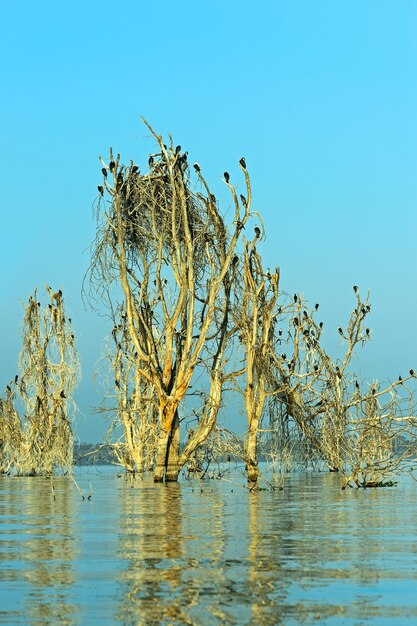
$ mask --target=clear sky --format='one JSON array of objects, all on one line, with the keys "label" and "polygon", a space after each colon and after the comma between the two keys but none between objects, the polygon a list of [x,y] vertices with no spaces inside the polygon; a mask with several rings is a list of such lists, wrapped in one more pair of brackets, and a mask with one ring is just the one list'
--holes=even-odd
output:
[{"label": "clear sky", "polygon": [[235,0],[202,2],[74,0],[68,3],[52,1],[0,0],[0,104],[1,230],[0,263],[2,279],[0,387],[4,387],[16,373],[22,305],[35,286],[62,288],[75,326],[83,369],[83,381],[78,393],[80,439],[99,440],[106,425],[90,408],[99,403],[103,390],[93,380],[93,369],[103,349],[103,337],[109,329],[105,320],[83,307],[80,284],[89,262],[88,247],[94,235],[92,208],[101,176],[98,154],[107,155],[109,146],[120,152],[123,160],[144,163],[154,146],[138,117],[143,114],[159,133],[169,133],[199,162],[216,195],[223,196],[222,172],[227,169],[238,182],[238,159],[244,154],[253,183],[254,207],[262,212],[268,236],[263,248],[266,265],[280,265],[284,290],[301,293],[312,302],[320,302],[329,346],[338,347],[337,325],[344,323],[354,305],[352,284],[371,290],[373,339],[354,365],[368,377],[393,378],[417,365],[417,36],[417,3],[413,0],[289,1],[271,0],[255,3]]}]

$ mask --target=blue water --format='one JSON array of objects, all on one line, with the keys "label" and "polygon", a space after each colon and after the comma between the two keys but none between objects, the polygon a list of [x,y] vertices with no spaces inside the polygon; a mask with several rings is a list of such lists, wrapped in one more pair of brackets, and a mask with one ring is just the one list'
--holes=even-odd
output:
[{"label": "blue water", "polygon": [[227,481],[213,479],[201,484],[188,482],[156,486],[151,479],[126,480],[117,476],[113,468],[80,469],[75,478],[86,496],[93,486],[92,500],[83,500],[70,477],[40,478],[0,477],[0,624],[136,624],[417,624],[417,484],[407,477],[395,488],[341,491],[337,474],[288,475],[283,491],[250,493],[240,472],[227,475]]}]

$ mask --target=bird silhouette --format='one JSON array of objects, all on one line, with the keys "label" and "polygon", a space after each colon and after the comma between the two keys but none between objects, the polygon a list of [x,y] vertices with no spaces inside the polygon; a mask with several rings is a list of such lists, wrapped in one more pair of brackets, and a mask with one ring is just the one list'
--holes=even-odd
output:
[{"label": "bird silhouette", "polygon": [[259,228],[259,227],[256,226],[254,229],[255,235],[257,239],[260,237],[261,232]]},{"label": "bird silhouette", "polygon": [[103,167],[102,170],[101,170],[104,177],[107,178],[107,172],[106,168]]},{"label": "bird silhouette", "polygon": [[227,184],[228,183],[229,183],[230,176],[228,172],[226,170],[224,173],[224,178]]},{"label": "bird silhouette", "polygon": [[340,335],[343,335],[343,329],[340,327],[338,327],[338,331]]},{"label": "bird silhouette", "polygon": [[246,162],[244,157],[242,157],[239,161],[239,162],[243,169],[246,169]]},{"label": "bird silhouette", "polygon": [[353,288],[355,294],[356,294],[358,290],[358,286],[354,285]]},{"label": "bird silhouette", "polygon": [[111,173],[115,167],[115,163],[112,159],[112,161],[110,161],[109,165],[109,169]]},{"label": "bird silhouette", "polygon": [[201,170],[200,171],[200,166],[196,161],[193,166],[196,172],[200,172]]},{"label": "bird silhouette", "polygon": [[101,195],[103,195],[104,191],[104,190],[103,186],[98,185],[100,186],[97,187],[100,194]]}]

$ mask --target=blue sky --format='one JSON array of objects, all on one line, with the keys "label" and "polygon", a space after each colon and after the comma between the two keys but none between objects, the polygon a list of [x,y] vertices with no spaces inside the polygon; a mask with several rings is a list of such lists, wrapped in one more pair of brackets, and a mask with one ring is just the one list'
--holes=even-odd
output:
[{"label": "blue sky", "polygon": [[0,251],[2,281],[0,386],[4,386],[15,375],[23,301],[36,286],[62,287],[76,329],[83,368],[83,381],[77,397],[80,408],[79,433],[83,440],[98,440],[106,428],[101,417],[90,413],[90,407],[98,403],[103,390],[93,382],[92,371],[102,351],[107,322],[82,306],[81,282],[89,261],[88,247],[94,235],[92,208],[100,178],[99,154],[107,155],[110,145],[125,159],[143,163],[154,146],[138,117],[143,114],[159,133],[169,133],[199,162],[216,195],[228,201],[221,178],[225,168],[238,183],[238,158],[245,155],[253,183],[254,205],[263,215],[268,236],[262,248],[266,265],[280,265],[283,290],[302,293],[312,302],[320,302],[329,346],[338,349],[337,326],[345,321],[354,305],[352,284],[371,290],[373,340],[354,365],[367,377],[393,378],[417,365],[417,266],[416,253],[417,213],[417,6],[416,2],[354,1],[346,2],[316,1],[214,2],[81,2],[61,3],[0,0],[0,66],[1,210],[3,239]]}]

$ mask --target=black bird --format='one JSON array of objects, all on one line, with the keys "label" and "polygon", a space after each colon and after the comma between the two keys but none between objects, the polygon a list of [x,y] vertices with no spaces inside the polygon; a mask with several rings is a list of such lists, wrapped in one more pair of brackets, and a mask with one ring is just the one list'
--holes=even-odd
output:
[{"label": "black bird", "polygon": [[282,336],[282,330],[279,330],[278,333],[279,336]]},{"label": "black bird", "polygon": [[343,329],[340,327],[338,327],[338,331],[340,335],[343,335]]},{"label": "black bird", "polygon": [[293,322],[296,327],[297,325],[298,327],[299,323],[298,317],[294,317]]},{"label": "black bird", "polygon": [[232,263],[234,266],[239,262],[239,258],[238,256],[234,256],[232,262]]},{"label": "black bird", "polygon": [[153,156],[150,156],[148,160],[148,163],[150,167],[154,162],[154,160]]},{"label": "black bird", "polygon": [[317,372],[319,368],[317,364],[315,365],[314,366],[314,370]]},{"label": "black bird", "polygon": [[369,336],[370,332],[370,329],[368,328],[366,328],[366,332],[365,330],[367,336]]},{"label": "black bird", "polygon": [[411,368],[409,372],[411,376],[414,376],[415,374],[414,370],[412,369]]},{"label": "black bird", "polygon": [[178,155],[181,151],[181,147],[179,144],[177,147],[176,145],[175,154]]},{"label": "black bird", "polygon": [[242,157],[239,161],[239,162],[243,169],[246,169],[246,162],[244,157]]},{"label": "black bird", "polygon": [[227,184],[228,183],[229,183],[230,176],[228,172],[226,170],[224,173],[224,178]]},{"label": "black bird", "polygon": [[137,165],[133,165],[132,168],[132,173],[137,173],[139,170],[139,166]]},{"label": "black bird", "polygon": [[293,299],[294,299],[294,303],[297,303],[298,298],[297,294],[294,294]]},{"label": "black bird", "polygon": [[6,387],[6,388],[8,392],[11,392],[11,388],[8,384]]},{"label": "black bird", "polygon": [[319,305],[317,302],[315,305],[315,310],[317,311],[319,309]]},{"label": "black bird", "polygon": [[257,239],[259,238],[261,233],[259,227],[256,226],[254,229],[255,235]]},{"label": "black bird", "polygon": [[360,387],[358,381],[356,381],[355,384],[356,389],[359,389]]},{"label": "black bird", "polygon": [[280,356],[282,356],[282,359],[286,360],[286,354],[284,353]]},{"label": "black bird", "polygon": [[66,396],[64,391],[63,389],[60,393],[60,397],[62,398],[66,398]]},{"label": "black bird", "polygon": [[319,325],[320,329],[324,328],[323,327],[323,322],[320,322]]},{"label": "black bird", "polygon": [[355,294],[356,294],[358,290],[358,286],[354,285],[353,288]]},{"label": "black bird", "polygon": [[244,195],[240,194],[240,198],[243,206],[246,207],[247,205],[247,201]]},{"label": "black bird", "polygon": [[120,387],[120,384],[118,380],[116,379],[115,378],[115,383],[116,387]]},{"label": "black bird", "polygon": [[103,167],[102,170],[101,170],[104,177],[107,178],[107,172],[106,168]]},{"label": "black bird", "polygon": [[14,379],[15,385],[18,381],[18,377],[19,378],[17,374]]},{"label": "black bird", "polygon": [[97,187],[100,194],[101,195],[103,195],[104,191],[104,190],[103,186],[98,185],[100,186]]},{"label": "black bird", "polygon": [[403,382],[401,381],[403,380],[401,375],[399,375],[398,380],[399,382]]},{"label": "black bird", "polygon": [[200,172],[200,167],[198,163],[196,161],[193,166],[196,172]]},{"label": "black bird", "polygon": [[304,336],[309,336],[309,330],[307,329],[303,331]]},{"label": "black bird", "polygon": [[114,161],[110,161],[109,165],[109,169],[111,173],[115,167],[115,163]]},{"label": "black bird", "polygon": [[303,313],[303,315],[306,319],[308,316],[308,315],[307,311],[304,310]]}]

